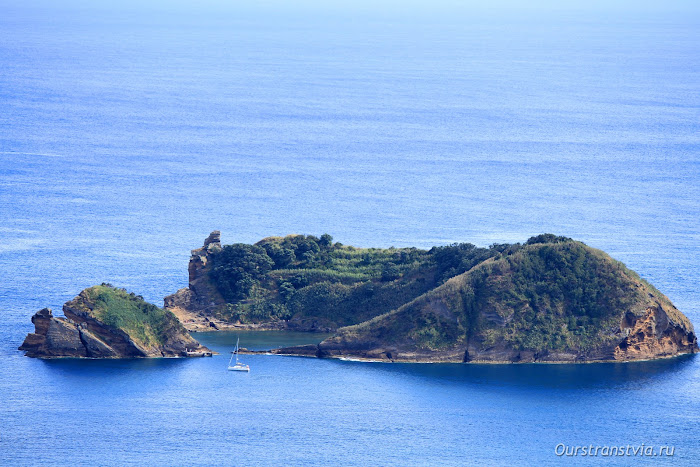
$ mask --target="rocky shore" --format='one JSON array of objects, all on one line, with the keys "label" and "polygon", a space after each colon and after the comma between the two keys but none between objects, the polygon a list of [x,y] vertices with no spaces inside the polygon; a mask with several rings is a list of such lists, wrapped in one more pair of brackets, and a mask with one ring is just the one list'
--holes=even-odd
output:
[{"label": "rocky shore", "polygon": [[420,363],[576,363],[637,361],[672,357],[699,352],[697,339],[692,328],[670,318],[663,305],[658,304],[647,309],[642,316],[627,315],[623,317],[618,328],[610,332],[617,338],[605,346],[585,351],[539,351],[514,349],[503,345],[480,349],[476,344],[464,349],[456,346],[448,349],[418,349],[412,345],[391,345],[375,340],[350,337],[351,331],[342,329],[335,335],[316,345],[307,345],[273,349],[257,353],[324,358],[335,358],[365,361]]}]

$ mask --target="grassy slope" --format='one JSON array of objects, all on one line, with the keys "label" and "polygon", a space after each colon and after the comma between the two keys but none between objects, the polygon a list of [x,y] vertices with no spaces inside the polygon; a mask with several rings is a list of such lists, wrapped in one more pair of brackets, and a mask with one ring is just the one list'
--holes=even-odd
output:
[{"label": "grassy slope", "polygon": [[87,298],[93,306],[91,314],[107,325],[124,330],[132,339],[145,348],[151,348],[161,346],[165,344],[169,336],[173,331],[186,333],[184,328],[173,314],[143,300],[143,298],[127,291],[106,285],[92,286],[84,291]]},{"label": "grassy slope", "polygon": [[689,325],[688,320],[661,294],[640,281],[638,275],[604,253],[573,241],[550,243],[534,243],[523,247],[512,253],[484,261],[468,272],[451,279],[444,284],[396,310],[355,326],[341,329],[340,341],[371,341],[428,350],[437,350],[466,345],[467,341],[483,348],[499,345],[517,350],[583,351],[604,345],[615,338],[612,332],[618,327],[621,316],[628,311],[640,316],[650,303],[650,293],[663,302],[673,321]]}]

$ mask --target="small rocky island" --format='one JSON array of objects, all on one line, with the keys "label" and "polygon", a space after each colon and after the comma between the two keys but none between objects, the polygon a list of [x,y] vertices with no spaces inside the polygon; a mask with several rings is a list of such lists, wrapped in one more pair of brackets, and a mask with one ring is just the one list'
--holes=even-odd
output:
[{"label": "small rocky island", "polygon": [[44,308],[31,317],[36,330],[29,334],[19,349],[25,351],[27,356],[43,358],[69,357],[98,358],[177,357],[211,356],[212,352],[192,338],[184,327],[173,314],[145,301],[139,296],[105,284],[84,289],[77,297],[63,305],[64,317],[54,317],[50,309]]},{"label": "small rocky island", "polygon": [[221,245],[218,230],[205,239],[203,247],[192,251],[189,267],[189,287],[165,298],[165,305],[191,330],[234,329],[282,329],[336,333],[318,345],[271,350],[281,354],[412,362],[568,362],[625,361],[660,358],[698,352],[698,344],[692,323],[662,293],[612,257],[573,239],[546,234],[530,238],[523,244],[495,244],[483,249],[466,242],[424,250],[413,248],[356,248],[333,242],[329,235],[269,237],[254,244]]}]

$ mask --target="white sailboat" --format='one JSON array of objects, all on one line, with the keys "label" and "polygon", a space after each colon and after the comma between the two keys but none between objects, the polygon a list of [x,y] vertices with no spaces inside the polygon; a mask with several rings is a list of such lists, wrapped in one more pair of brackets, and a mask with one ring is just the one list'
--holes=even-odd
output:
[{"label": "white sailboat", "polygon": [[[235,349],[232,353],[231,358],[228,365],[228,370],[233,371],[245,371],[249,373],[250,369],[248,365],[240,362],[238,358],[239,344],[240,339],[238,337],[237,343]],[[236,360],[234,365],[231,364],[235,355]]]}]

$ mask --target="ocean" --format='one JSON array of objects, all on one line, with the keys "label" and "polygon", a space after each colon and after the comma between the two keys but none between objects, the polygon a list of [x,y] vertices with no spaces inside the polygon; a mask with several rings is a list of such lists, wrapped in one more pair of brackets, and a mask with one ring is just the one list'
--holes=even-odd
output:
[{"label": "ocean", "polygon": [[[556,455],[556,446],[674,446],[674,456],[596,456],[595,462],[621,466],[646,460],[656,464],[689,465],[700,459],[700,359],[692,356],[654,362],[576,365],[457,365],[387,364],[258,355],[247,356],[251,374],[230,374],[224,369],[238,334],[194,334],[221,354],[210,359],[129,361],[33,360],[16,350],[32,327],[30,316],[47,305],[60,315],[61,305],[86,287],[105,282],[132,290],[160,306],[164,296],[186,286],[188,254],[213,230],[221,230],[223,243],[252,242],[271,235],[328,233],[345,245],[386,247],[519,242],[543,232],[569,236],[605,251],[654,284],[700,327],[700,51],[700,6],[691,1],[643,2],[485,2],[423,1],[294,2],[178,1],[64,2],[0,0],[0,463],[6,465],[213,465],[542,465],[592,462],[592,457]],[[240,333],[242,346],[261,349],[321,339],[314,334]]]}]

